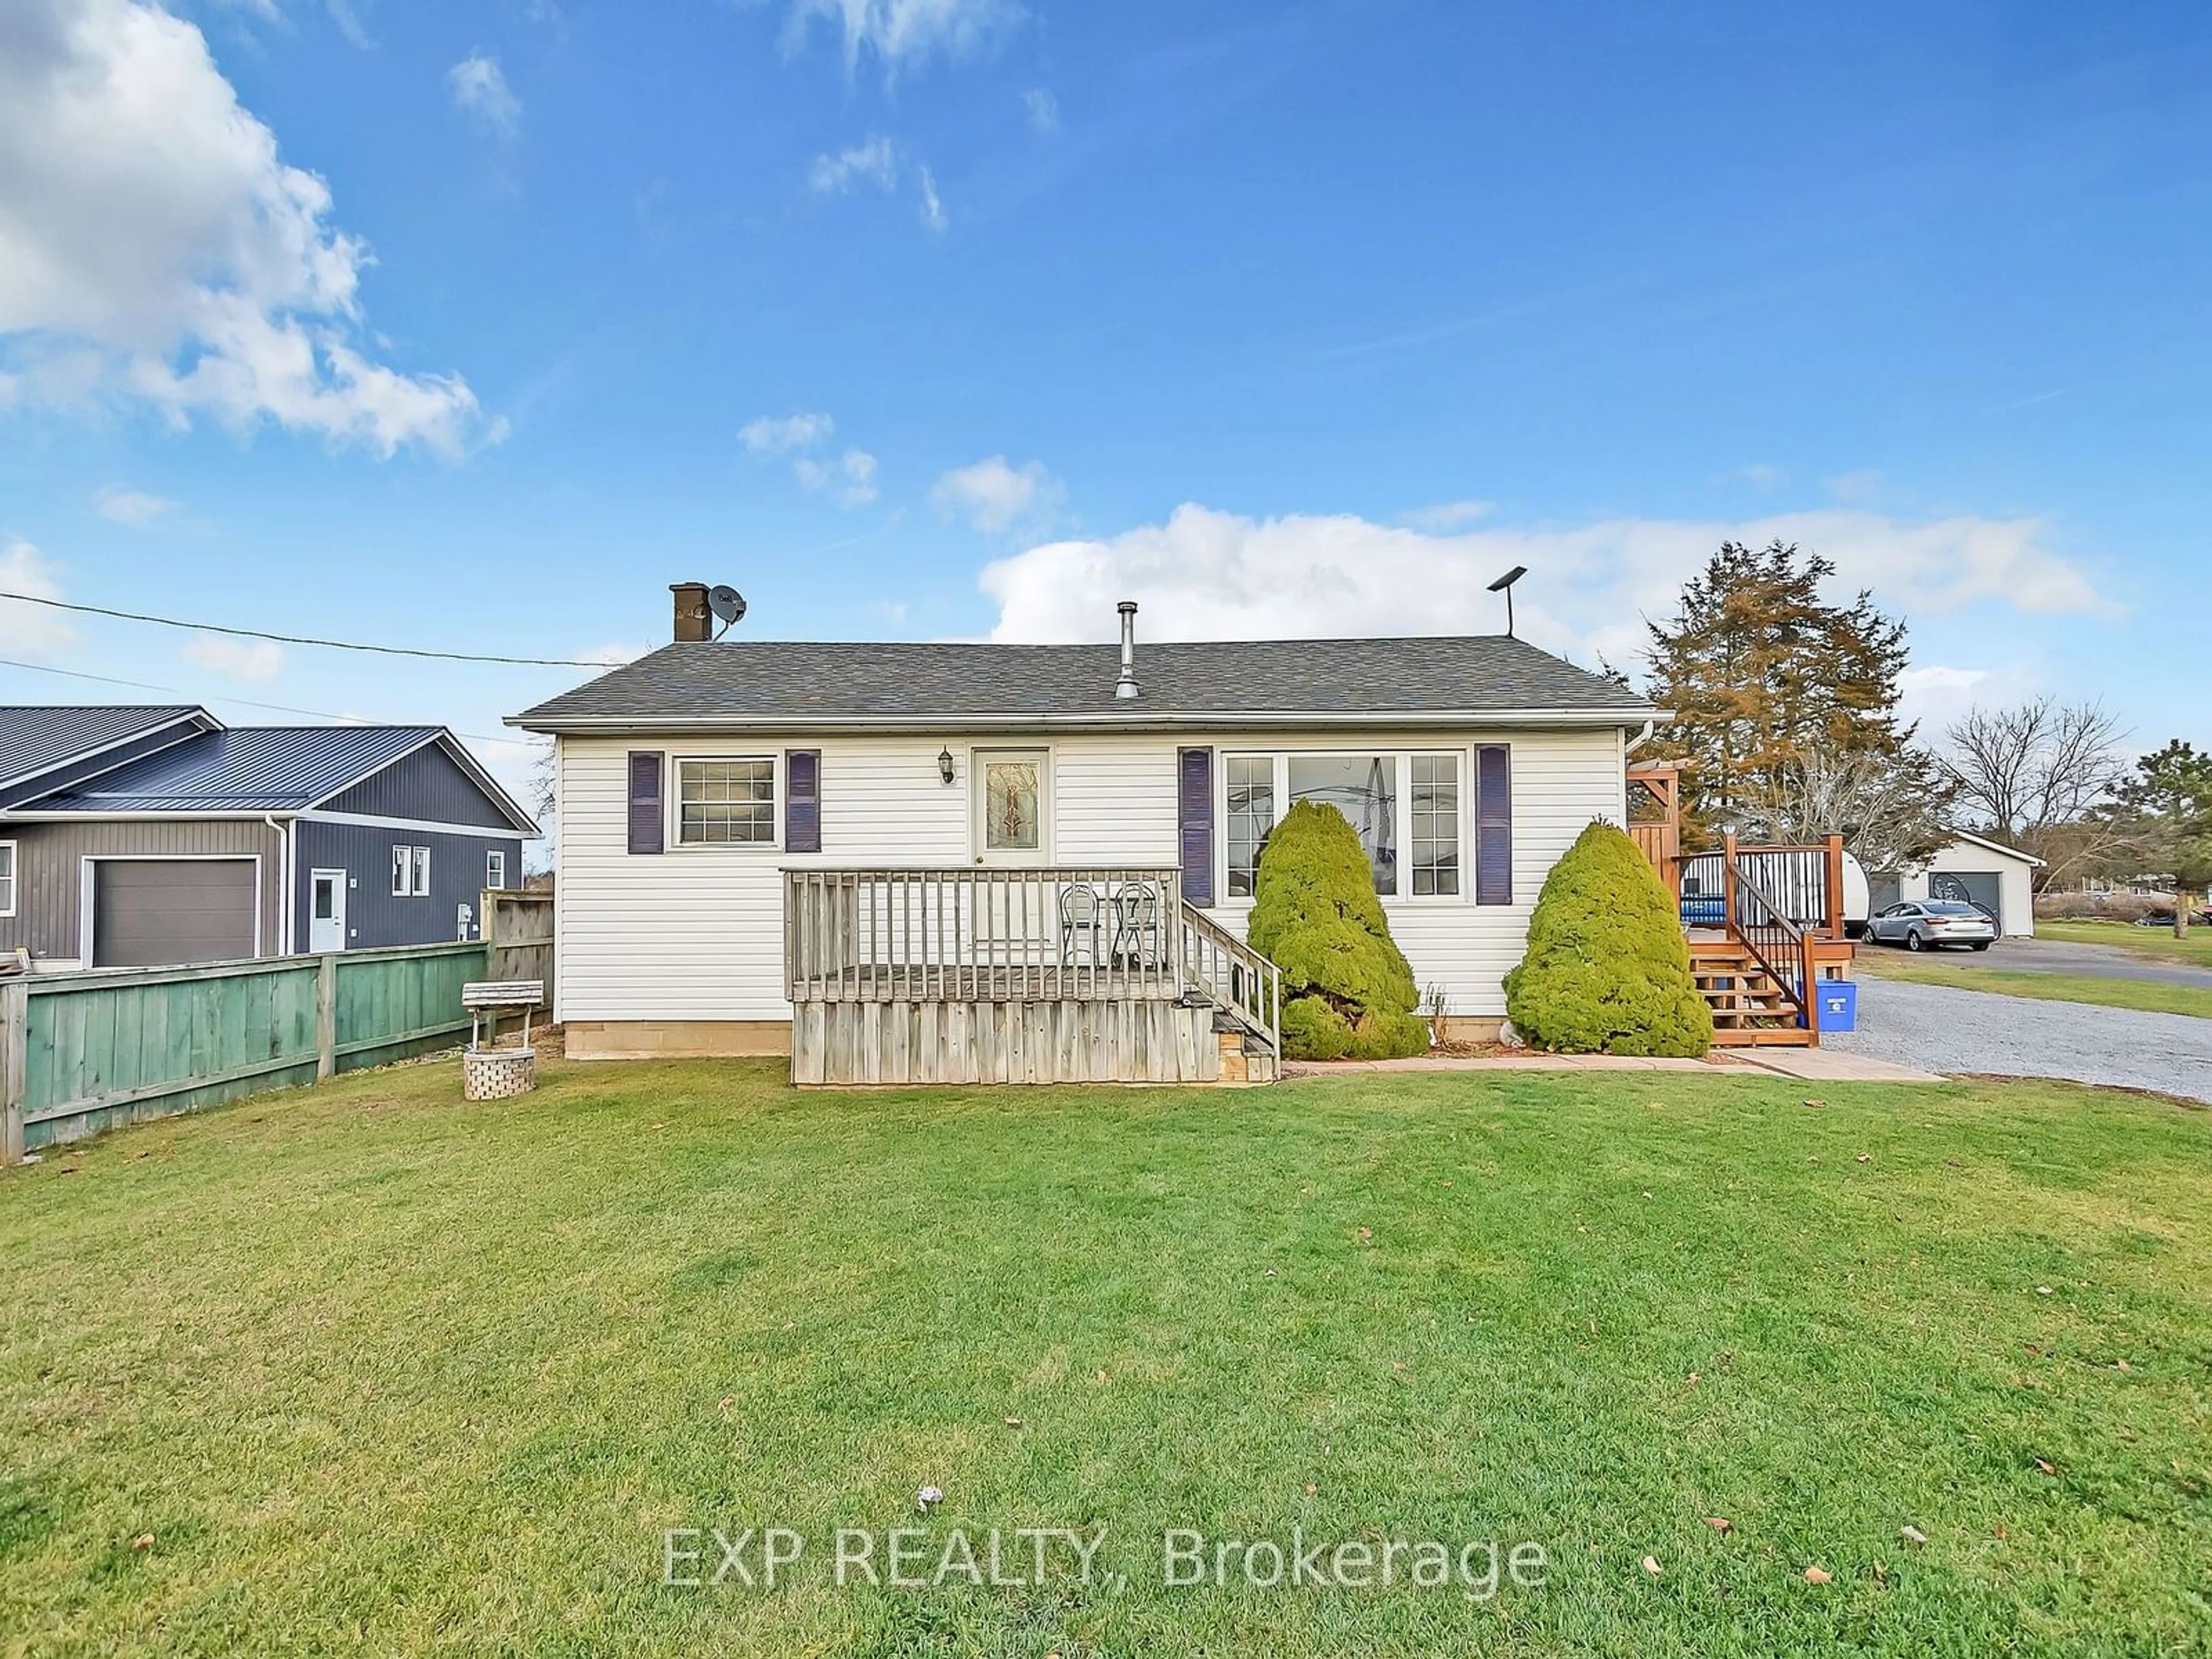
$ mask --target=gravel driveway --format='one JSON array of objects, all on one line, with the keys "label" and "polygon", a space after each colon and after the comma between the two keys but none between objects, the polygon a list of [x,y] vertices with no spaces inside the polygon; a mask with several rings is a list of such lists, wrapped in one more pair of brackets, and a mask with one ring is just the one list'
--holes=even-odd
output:
[{"label": "gravel driveway", "polygon": [[1946,1073],[1972,1073],[2051,1078],[2153,1090],[2212,1103],[2212,1019],[2112,1008],[1863,977],[1856,1032],[1823,1036],[1823,1045]]},{"label": "gravel driveway", "polygon": [[[2003,939],[1987,951],[1943,950],[1929,952],[1923,959],[1972,969],[2038,972],[2147,981],[2212,989],[2212,969],[2160,960],[2115,946],[2036,939]],[[1905,955],[1902,950],[1869,941],[1863,942],[1861,950],[1881,957]]]}]

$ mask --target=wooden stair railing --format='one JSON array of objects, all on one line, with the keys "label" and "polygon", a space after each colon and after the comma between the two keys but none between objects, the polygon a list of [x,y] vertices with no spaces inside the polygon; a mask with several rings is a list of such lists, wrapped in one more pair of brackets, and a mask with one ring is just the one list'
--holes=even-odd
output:
[{"label": "wooden stair railing", "polygon": [[1176,963],[1184,981],[1266,1044],[1271,1055],[1281,1054],[1280,1024],[1281,974],[1276,964],[1185,900],[1178,906]]},{"label": "wooden stair railing", "polygon": [[1723,890],[1723,921],[1729,938],[1741,944],[1794,1010],[1811,1046],[1818,1046],[1820,1034],[1814,930],[1800,926],[1743,865],[1733,835],[1724,836],[1722,855]]}]

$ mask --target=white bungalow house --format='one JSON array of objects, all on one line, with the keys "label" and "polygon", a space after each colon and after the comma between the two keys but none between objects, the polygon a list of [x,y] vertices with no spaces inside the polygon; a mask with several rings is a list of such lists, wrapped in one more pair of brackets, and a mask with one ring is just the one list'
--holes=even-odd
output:
[{"label": "white bungalow house", "polygon": [[1504,1012],[1501,978],[1522,957],[1531,908],[1553,864],[1593,818],[1624,822],[1626,752],[1656,711],[1615,684],[1509,636],[1133,644],[1133,604],[1121,606],[1121,647],[708,641],[703,587],[676,586],[677,642],[511,719],[556,740],[558,1017],[575,1057],[793,1054],[799,1081],[1212,1078],[1250,1055],[1271,1064],[1279,995],[1272,965],[1242,945],[1261,841],[1291,801],[1337,804],[1361,834],[1393,931],[1417,975],[1470,1030],[1494,1030]]}]

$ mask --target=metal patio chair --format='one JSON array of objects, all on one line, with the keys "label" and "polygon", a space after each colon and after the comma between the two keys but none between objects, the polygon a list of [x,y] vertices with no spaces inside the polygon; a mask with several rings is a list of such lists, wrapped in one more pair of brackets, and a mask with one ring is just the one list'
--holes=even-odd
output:
[{"label": "metal patio chair", "polygon": [[1061,890],[1059,899],[1060,929],[1060,960],[1063,967],[1074,964],[1079,959],[1076,945],[1081,939],[1090,965],[1095,969],[1100,962],[1099,943],[1103,925],[1101,903],[1097,891],[1087,883],[1076,882]]},{"label": "metal patio chair", "polygon": [[1126,884],[1115,895],[1115,931],[1112,947],[1113,956],[1127,964],[1145,969],[1164,964],[1164,939],[1159,890],[1148,883]]}]

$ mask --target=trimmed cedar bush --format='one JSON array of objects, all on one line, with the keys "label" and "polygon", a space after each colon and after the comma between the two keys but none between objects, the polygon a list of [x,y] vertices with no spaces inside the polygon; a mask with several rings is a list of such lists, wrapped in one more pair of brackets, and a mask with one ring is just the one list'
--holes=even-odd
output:
[{"label": "trimmed cedar bush", "polygon": [[1706,1053],[1713,1036],[1711,1010],[1692,978],[1686,936],[1676,908],[1650,864],[1626,833],[1609,824],[1593,823],[1550,872],[1534,910],[1525,959],[1504,978],[1509,1018],[1531,1045],[1557,1052],[1651,1056],[1698,1056]]},{"label": "trimmed cedar bush", "polygon": [[1333,806],[1297,801],[1270,834],[1260,860],[1248,935],[1250,944],[1279,965],[1283,983],[1282,1028],[1285,1054],[1294,1059],[1386,1058],[1426,1053],[1431,1044],[1427,1026],[1413,1013],[1419,998],[1412,970],[1393,939],[1374,887],[1370,860],[1350,822]]}]

